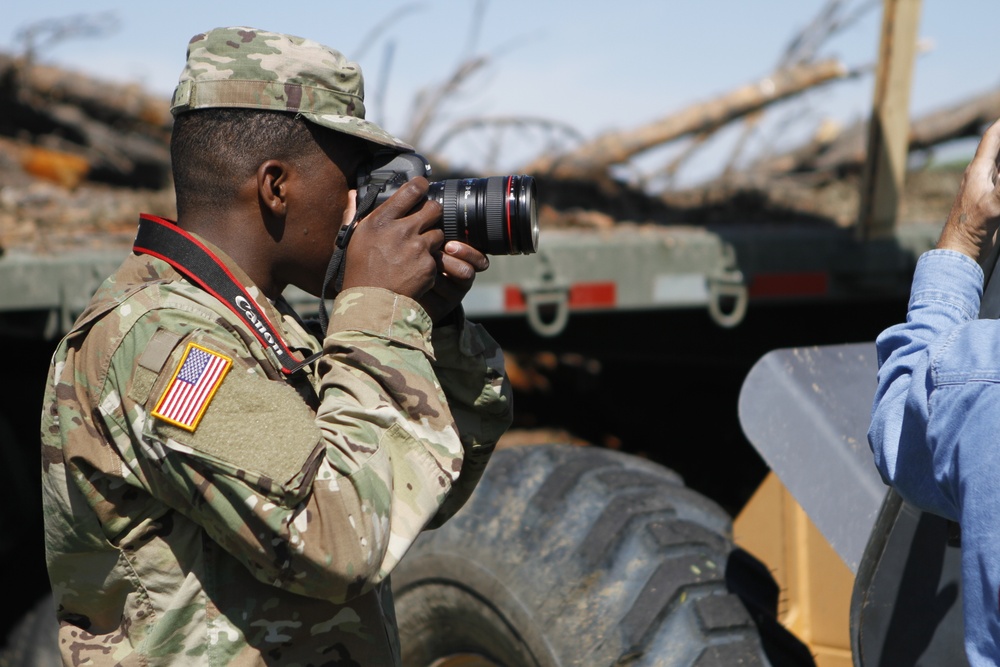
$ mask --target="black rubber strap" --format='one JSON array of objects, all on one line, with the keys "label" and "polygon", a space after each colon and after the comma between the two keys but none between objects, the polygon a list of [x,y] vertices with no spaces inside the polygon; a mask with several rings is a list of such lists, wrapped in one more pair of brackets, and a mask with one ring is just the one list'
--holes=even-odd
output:
[{"label": "black rubber strap", "polygon": [[140,218],[138,230],[133,247],[133,252],[154,256],[166,262],[225,305],[240,318],[255,337],[274,353],[284,374],[290,375],[302,369],[321,355],[316,353],[301,362],[283,340],[278,332],[245,289],[216,255],[199,241],[170,221],[159,217],[143,214]]}]

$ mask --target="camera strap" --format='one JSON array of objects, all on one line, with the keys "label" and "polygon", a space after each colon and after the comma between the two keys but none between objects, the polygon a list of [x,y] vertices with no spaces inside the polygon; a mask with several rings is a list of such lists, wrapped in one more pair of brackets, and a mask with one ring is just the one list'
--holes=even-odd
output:
[{"label": "camera strap", "polygon": [[300,361],[280,336],[279,331],[270,321],[254,300],[220,259],[202,243],[170,221],[156,216],[141,213],[139,225],[133,247],[133,252],[154,256],[166,262],[194,283],[209,293],[235,313],[264,347],[271,349],[278,361],[282,374],[289,376],[307,366],[319,357],[319,353]]}]

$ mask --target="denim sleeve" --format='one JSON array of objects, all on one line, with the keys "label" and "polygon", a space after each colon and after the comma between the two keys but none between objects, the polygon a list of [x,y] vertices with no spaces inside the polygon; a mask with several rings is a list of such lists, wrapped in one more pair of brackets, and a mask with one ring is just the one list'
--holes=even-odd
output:
[{"label": "denim sleeve", "polygon": [[1000,321],[978,319],[983,277],[980,267],[968,257],[950,251],[936,250],[922,256],[915,271],[907,322],[887,329],[877,340],[879,373],[869,438],[881,476],[912,504],[959,522],[962,529],[963,604],[967,656],[972,667],[1000,665],[1000,523],[997,519],[1000,489]]},{"label": "denim sleeve", "polygon": [[962,330],[977,319],[984,275],[977,263],[955,251],[934,250],[921,255],[915,271],[906,322],[886,329],[876,340],[879,368],[869,438],[876,464],[884,480],[896,488],[903,497],[914,505],[954,520],[958,519],[959,499],[956,493],[956,470],[952,456],[956,430],[968,427],[962,407],[949,398],[946,405],[933,405],[936,396],[935,375],[942,367],[957,360],[961,366]]}]

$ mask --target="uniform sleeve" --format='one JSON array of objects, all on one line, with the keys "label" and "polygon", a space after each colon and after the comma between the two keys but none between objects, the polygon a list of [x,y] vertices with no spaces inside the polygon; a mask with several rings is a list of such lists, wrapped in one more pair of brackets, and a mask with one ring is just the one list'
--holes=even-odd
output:
[{"label": "uniform sleeve", "polygon": [[948,367],[954,367],[951,358],[964,356],[966,345],[957,342],[977,317],[982,283],[982,270],[972,260],[952,251],[936,250],[921,255],[915,272],[906,322],[886,329],[876,340],[879,367],[869,438],[876,464],[884,480],[896,488],[905,499],[917,506],[951,519],[957,519],[959,510],[957,470],[954,463],[957,430],[967,417],[961,404],[955,404],[953,390],[957,376]]},{"label": "uniform sleeve", "polygon": [[[154,496],[203,526],[207,533],[262,581],[296,593],[340,603],[365,592],[385,578],[447,498],[461,471],[464,452],[444,391],[432,365],[431,322],[416,302],[384,290],[364,288],[345,291],[337,297],[319,366],[319,407],[314,413],[291,384],[272,377],[237,333],[210,321],[187,320],[184,327],[174,326],[165,313],[155,318],[159,329],[171,331],[178,341],[157,372],[142,366],[143,351],[123,344],[117,377],[129,377],[123,390],[133,449],[125,464]],[[164,398],[178,379],[191,344],[231,362],[194,429],[162,419]]]},{"label": "uniform sleeve", "polygon": [[459,324],[435,328],[432,338],[435,354],[432,365],[441,384],[456,424],[464,452],[461,474],[430,525],[435,528],[455,514],[466,502],[480,480],[497,443],[510,424],[512,417],[512,391],[504,369],[504,357],[500,347],[481,325],[462,319]]}]

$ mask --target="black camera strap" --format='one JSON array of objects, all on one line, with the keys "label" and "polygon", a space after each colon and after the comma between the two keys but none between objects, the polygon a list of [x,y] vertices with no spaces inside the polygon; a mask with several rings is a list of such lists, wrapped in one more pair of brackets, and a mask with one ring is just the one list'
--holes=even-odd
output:
[{"label": "black camera strap", "polygon": [[300,361],[280,336],[279,331],[270,321],[254,300],[218,257],[202,243],[169,220],[142,213],[133,247],[133,252],[154,256],[166,262],[197,285],[216,298],[240,318],[263,346],[272,350],[280,365],[282,373],[289,376],[313,362],[321,354],[316,354]]}]

